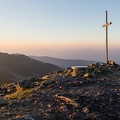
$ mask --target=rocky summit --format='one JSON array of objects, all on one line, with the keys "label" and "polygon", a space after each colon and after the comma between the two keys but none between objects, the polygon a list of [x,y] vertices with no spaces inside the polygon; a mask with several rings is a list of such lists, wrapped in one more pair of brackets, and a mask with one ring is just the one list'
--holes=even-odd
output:
[{"label": "rocky summit", "polygon": [[40,78],[32,78],[29,80],[22,80],[22,81],[9,84],[2,84],[0,88],[0,120],[62,120],[116,120],[120,120],[120,65],[119,65],[112,61],[109,61],[108,64],[102,63],[90,64],[86,67],[84,66],[67,68],[59,71],[50,72],[49,74]]}]

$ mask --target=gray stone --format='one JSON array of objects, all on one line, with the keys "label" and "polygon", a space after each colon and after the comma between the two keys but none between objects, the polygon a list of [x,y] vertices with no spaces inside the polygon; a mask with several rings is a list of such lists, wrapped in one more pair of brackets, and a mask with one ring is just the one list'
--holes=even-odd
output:
[{"label": "gray stone", "polygon": [[2,98],[0,98],[0,106],[3,106],[8,104],[7,101]]},{"label": "gray stone", "polygon": [[88,107],[83,107],[82,112],[86,113],[90,112],[89,111]]},{"label": "gray stone", "polygon": [[45,76],[44,76],[40,79],[47,80],[49,79],[49,76],[47,75]]},{"label": "gray stone", "polygon": [[47,85],[51,84],[53,82],[51,80],[47,80],[42,84],[46,86]]},{"label": "gray stone", "polygon": [[25,115],[21,117],[14,120],[36,120],[34,118],[29,115]]},{"label": "gray stone", "polygon": [[55,81],[56,80],[59,80],[63,82],[66,80],[66,79],[59,75],[58,75],[54,76]]}]

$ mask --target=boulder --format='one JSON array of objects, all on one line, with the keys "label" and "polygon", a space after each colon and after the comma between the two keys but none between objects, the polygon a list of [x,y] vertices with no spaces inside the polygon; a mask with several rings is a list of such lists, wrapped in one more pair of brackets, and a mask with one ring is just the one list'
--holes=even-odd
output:
[{"label": "boulder", "polygon": [[49,79],[49,76],[47,75],[45,76],[44,76],[40,79],[47,80]]},{"label": "boulder", "polygon": [[92,72],[96,74],[101,74],[103,72],[99,69],[97,68]]},{"label": "boulder", "polygon": [[113,61],[111,60],[107,62],[107,64],[111,65],[115,65],[117,64]]},{"label": "boulder", "polygon": [[88,113],[89,111],[88,107],[83,107],[82,110],[83,113]]},{"label": "boulder", "polygon": [[71,71],[71,76],[73,77],[77,77],[78,76],[78,72],[74,70],[73,71],[72,73]]},{"label": "boulder", "polygon": [[88,67],[93,68],[95,67],[95,64],[92,64],[92,63],[88,65]]},{"label": "boulder", "polygon": [[7,101],[2,98],[0,98],[0,106],[3,106],[8,104]]},{"label": "boulder", "polygon": [[43,85],[46,86],[52,83],[54,81],[49,80],[45,80],[47,81],[43,82]]},{"label": "boulder", "polygon": [[21,80],[23,81],[19,82],[19,86],[24,89],[33,88],[34,87],[30,82],[29,80]]},{"label": "boulder", "polygon": [[89,73],[85,73],[83,77],[86,78],[91,78],[93,76]]},{"label": "boulder", "polygon": [[3,95],[7,94],[7,88],[5,87],[6,88],[1,87],[0,90],[0,96],[5,96]]},{"label": "boulder", "polygon": [[62,82],[64,82],[66,79],[59,75],[55,75],[54,78],[54,80],[58,80]]}]

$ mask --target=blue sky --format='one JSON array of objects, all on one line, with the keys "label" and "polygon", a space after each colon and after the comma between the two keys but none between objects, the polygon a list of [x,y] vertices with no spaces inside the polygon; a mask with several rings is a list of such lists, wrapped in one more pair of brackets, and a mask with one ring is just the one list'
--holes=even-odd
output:
[{"label": "blue sky", "polygon": [[0,52],[19,52],[27,54],[37,54],[41,55],[39,51],[45,51],[49,55],[49,50],[56,52],[62,50],[71,49],[78,48],[76,49],[84,48],[105,49],[105,28],[102,28],[102,26],[105,22],[105,11],[108,10],[108,21],[113,23],[109,28],[109,44],[110,48],[120,48],[120,36],[119,31],[120,25],[119,20],[120,22],[120,17],[119,13],[120,9],[120,1],[118,0],[62,0],[0,0],[0,43],[1,41],[0,48]]}]

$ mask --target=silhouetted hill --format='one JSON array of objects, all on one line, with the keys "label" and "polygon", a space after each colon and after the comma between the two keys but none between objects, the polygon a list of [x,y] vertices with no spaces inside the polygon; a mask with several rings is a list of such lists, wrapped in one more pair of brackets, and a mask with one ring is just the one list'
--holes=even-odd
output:
[{"label": "silhouetted hill", "polygon": [[51,71],[57,70],[58,68],[57,66],[49,64],[50,63],[44,63],[30,58],[24,55],[16,54],[10,54],[4,53],[0,53],[0,84],[5,83],[9,83],[15,81],[20,81],[21,79],[25,79],[33,77],[39,77],[43,76],[47,74]]},{"label": "silhouetted hill", "polygon": [[78,60],[66,59],[62,59],[56,58],[45,56],[29,56],[32,58],[46,63],[50,63],[58,66],[62,68],[74,66],[85,66],[91,63],[96,63],[96,61],[84,60],[76,59]]}]

